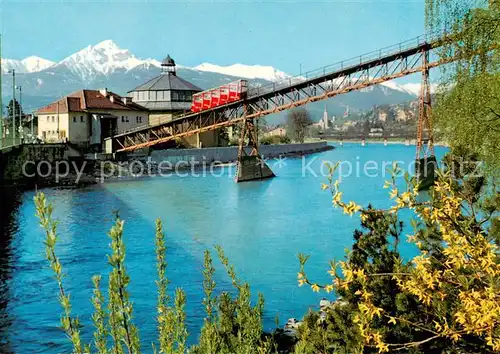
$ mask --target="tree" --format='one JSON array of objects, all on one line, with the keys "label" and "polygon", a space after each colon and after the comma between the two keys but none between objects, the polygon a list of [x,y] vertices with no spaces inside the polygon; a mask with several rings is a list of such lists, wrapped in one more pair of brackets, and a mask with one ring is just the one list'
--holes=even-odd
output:
[{"label": "tree", "polygon": [[13,107],[15,104],[15,112],[16,120],[19,116],[20,118],[24,113],[21,106],[17,100],[18,99],[14,100],[14,104],[13,101],[12,99],[11,99],[8,104],[7,109],[7,114],[8,114],[7,118],[12,119]]},{"label": "tree", "polygon": [[439,52],[441,59],[446,60],[460,53],[459,59],[441,68],[441,82],[432,116],[440,133],[449,144],[453,150],[467,151],[477,155],[479,159],[485,162],[491,172],[498,177],[500,173],[500,160],[497,153],[500,140],[500,54],[497,47],[500,42],[500,2],[493,0],[426,0],[426,17],[428,30],[441,32],[445,29],[452,34],[450,39]]},{"label": "tree", "polygon": [[[322,188],[331,190],[333,205],[349,215],[359,214],[365,232],[355,232],[355,244],[344,261],[332,262],[329,272],[333,279],[330,284],[320,285],[308,280],[304,267],[309,257],[300,254],[299,285],[310,284],[312,291],[334,291],[343,298],[330,309],[323,323],[306,321],[306,327],[301,330],[301,340],[297,346],[297,353],[336,352],[350,353],[399,351],[417,353],[439,352],[492,353],[500,351],[500,297],[499,226],[500,197],[497,189],[490,193],[490,198],[480,198],[481,190],[488,187],[483,177],[472,177],[466,166],[458,180],[452,177],[452,167],[463,162],[450,155],[445,162],[445,170],[439,176],[429,200],[422,200],[418,193],[418,187],[406,174],[407,188],[399,190],[394,176],[400,172],[395,166],[392,180],[385,182],[394,205],[386,209],[363,208],[354,202],[343,202],[338,181],[329,180]],[[416,218],[411,222],[414,230],[407,239],[417,247],[419,253],[408,262],[399,255],[398,246],[402,229],[398,214],[405,209],[414,211]],[[336,167],[331,167],[332,176]],[[342,332],[350,336],[339,336]]]},{"label": "tree", "polygon": [[363,133],[366,137],[370,132],[370,123],[369,119],[365,119],[367,120],[364,120],[363,125]]},{"label": "tree", "polygon": [[302,108],[298,108],[288,112],[287,117],[287,127],[290,132],[290,136],[296,141],[303,143],[305,138],[306,131],[308,126],[312,125],[312,120],[310,117],[309,113],[306,109]]}]

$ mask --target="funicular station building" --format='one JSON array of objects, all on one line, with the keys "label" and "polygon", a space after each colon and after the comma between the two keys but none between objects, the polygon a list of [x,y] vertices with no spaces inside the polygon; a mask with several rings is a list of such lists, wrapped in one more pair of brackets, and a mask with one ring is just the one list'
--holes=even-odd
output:
[{"label": "funicular station building", "polygon": [[[161,74],[151,79],[132,90],[128,92],[128,96],[136,103],[146,108],[149,112],[149,125],[155,125],[161,124],[171,120],[177,116],[191,111],[193,96],[202,91],[202,89],[182,78],[177,75],[175,62],[169,55],[161,62]],[[207,132],[198,134],[183,139],[183,144],[192,147],[206,147],[218,145],[218,132]]]}]

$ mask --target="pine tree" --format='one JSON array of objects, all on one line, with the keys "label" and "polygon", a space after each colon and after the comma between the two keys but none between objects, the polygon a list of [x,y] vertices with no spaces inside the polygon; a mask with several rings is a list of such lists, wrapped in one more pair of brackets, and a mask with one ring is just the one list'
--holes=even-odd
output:
[{"label": "pine tree", "polygon": [[12,119],[13,107],[15,104],[15,114],[17,120],[19,118],[17,117],[21,117],[25,114],[24,113],[21,106],[17,100],[16,98],[14,101],[11,99],[8,104],[7,109],[7,117],[8,119]]}]

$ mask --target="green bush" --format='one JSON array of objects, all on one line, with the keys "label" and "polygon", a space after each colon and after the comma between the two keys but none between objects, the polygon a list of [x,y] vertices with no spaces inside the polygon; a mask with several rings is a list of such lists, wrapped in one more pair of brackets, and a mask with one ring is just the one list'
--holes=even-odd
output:
[{"label": "green bush", "polygon": [[271,135],[273,136],[264,136],[264,137],[260,139],[260,144],[265,145],[284,144],[289,144],[291,141],[289,137],[287,136]]}]

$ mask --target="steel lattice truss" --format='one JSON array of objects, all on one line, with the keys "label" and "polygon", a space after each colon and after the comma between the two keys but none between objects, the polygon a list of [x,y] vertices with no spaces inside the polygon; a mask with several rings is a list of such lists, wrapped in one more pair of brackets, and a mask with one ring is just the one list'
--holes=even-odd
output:
[{"label": "steel lattice truss", "polygon": [[[298,77],[292,78],[266,86],[249,90],[247,99],[205,111],[181,116],[171,121],[154,126],[149,126],[121,134],[111,138],[113,142],[113,151],[131,151],[148,147],[176,139],[229,126],[240,123],[247,119],[257,119],[264,116],[293,108],[378,84],[435,67],[452,60],[438,60],[433,52],[442,45],[443,40],[429,40],[419,37],[416,42],[399,44],[387,51],[379,51],[328,67],[317,70]],[[424,60],[426,54],[429,61]],[[243,109],[246,103],[247,110]]]}]

